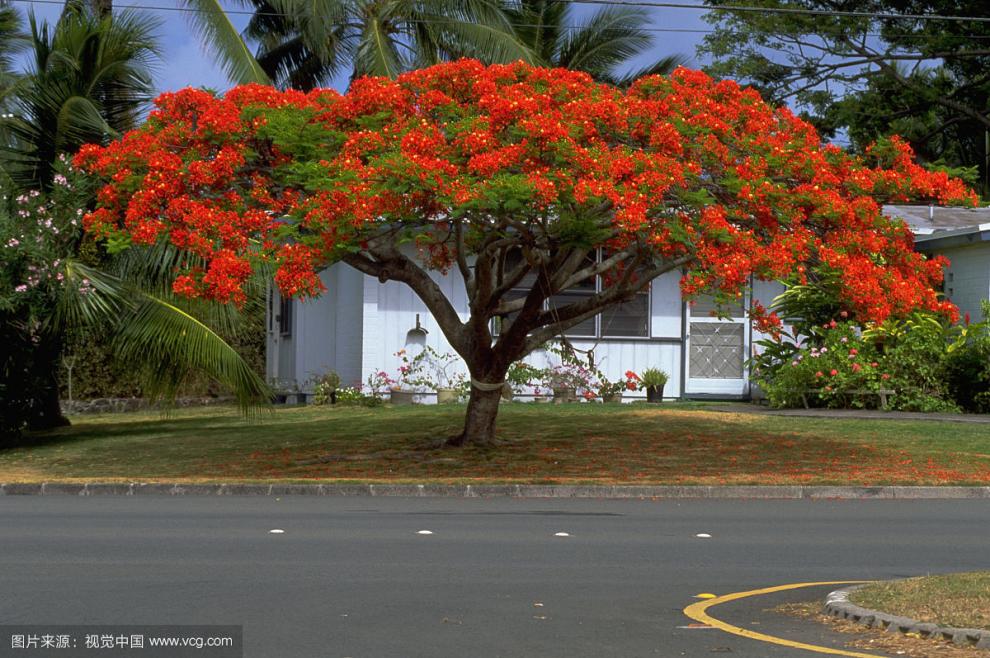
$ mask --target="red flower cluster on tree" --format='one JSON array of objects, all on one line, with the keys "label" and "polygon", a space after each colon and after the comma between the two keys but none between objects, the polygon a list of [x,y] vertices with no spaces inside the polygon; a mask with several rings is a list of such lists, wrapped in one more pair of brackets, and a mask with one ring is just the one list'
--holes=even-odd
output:
[{"label": "red flower cluster on tree", "polygon": [[[361,250],[387,226],[408,227],[428,266],[445,270],[458,257],[448,240],[450,218],[465,218],[476,231],[463,242],[468,250],[481,243],[493,216],[510,216],[514,222],[545,222],[563,234],[603,220],[611,230],[599,245],[613,252],[634,247],[657,261],[682,261],[684,293],[719,292],[734,296],[752,277],[800,281],[819,269],[840,273],[842,302],[860,319],[877,321],[918,308],[954,313],[933,291],[945,262],[915,254],[909,229],[881,215],[882,202],[911,200],[972,204],[976,199],[960,182],[918,166],[905,142],[894,139],[875,147],[863,160],[821,143],[814,129],[787,110],[770,108],[755,91],[683,68],[668,77],[646,76],[626,91],[596,83],[585,73],[537,68],[522,63],[488,66],[464,59],[405,74],[396,79],[358,79],[344,96],[326,89],[305,93],[247,85],[219,97],[192,88],[160,96],[145,126],[106,146],[84,146],[74,163],[103,180],[96,209],[85,217],[88,231],[148,245],[164,238],[202,258],[207,266],[181,273],[174,287],[183,294],[239,302],[243,283],[259,260],[277,264],[276,283],[288,295],[313,295],[323,290],[316,271],[347,253]],[[758,313],[768,331],[780,326],[771,313]]]}]

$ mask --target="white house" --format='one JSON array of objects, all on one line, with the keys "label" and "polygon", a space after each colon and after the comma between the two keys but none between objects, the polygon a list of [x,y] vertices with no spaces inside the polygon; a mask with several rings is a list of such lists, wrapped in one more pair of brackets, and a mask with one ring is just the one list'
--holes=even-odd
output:
[{"label": "white house", "polygon": [[[424,305],[406,285],[392,281],[383,283],[339,262],[320,274],[328,292],[320,298],[302,301],[282,299],[273,288],[268,303],[267,376],[284,388],[310,389],[310,379],[332,369],[339,373],[344,386],[356,386],[380,369],[393,374],[399,369],[399,349],[416,350],[426,343],[441,353],[453,351]],[[745,399],[750,393],[747,359],[760,335],[752,329],[743,312],[754,298],[767,306],[782,289],[778,283],[756,281],[729,320],[711,317],[711,303],[701,300],[691,307],[681,299],[678,272],[671,272],[653,281],[648,292],[617,310],[611,310],[568,331],[569,340],[578,350],[593,350],[595,362],[611,381],[621,378],[625,371],[659,367],[671,376],[664,393],[666,397]],[[990,209],[969,209],[893,206],[884,208],[888,215],[903,218],[914,230],[919,251],[944,254],[953,262],[946,272],[945,295],[976,320],[980,318],[980,300],[990,298]],[[468,317],[468,301],[460,275],[455,270],[447,275],[433,275],[464,318]],[[544,353],[535,353],[526,359],[538,367],[551,363],[551,357]]]},{"label": "white house", "polygon": [[973,321],[982,320],[981,302],[990,298],[990,208],[964,208],[897,206],[890,208],[892,215],[902,217],[915,233],[916,250],[929,254],[940,254],[949,259],[950,265],[946,268],[943,286],[944,296],[958,306],[962,315],[968,313]]}]

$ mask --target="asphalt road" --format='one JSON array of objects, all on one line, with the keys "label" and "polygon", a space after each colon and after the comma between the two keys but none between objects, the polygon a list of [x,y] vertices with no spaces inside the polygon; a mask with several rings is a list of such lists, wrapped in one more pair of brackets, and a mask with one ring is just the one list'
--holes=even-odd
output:
[{"label": "asphalt road", "polygon": [[[708,656],[720,652],[742,657],[813,655],[708,629],[678,628],[692,624],[681,612],[700,593],[722,594],[797,582],[893,578],[930,573],[990,568],[990,501],[687,501],[229,497],[7,497],[0,498],[0,624],[242,624],[246,654],[249,658],[512,656]],[[766,612],[781,602],[820,598],[829,587],[749,599],[712,608],[711,613],[731,623],[816,644],[842,643],[822,627]]]}]

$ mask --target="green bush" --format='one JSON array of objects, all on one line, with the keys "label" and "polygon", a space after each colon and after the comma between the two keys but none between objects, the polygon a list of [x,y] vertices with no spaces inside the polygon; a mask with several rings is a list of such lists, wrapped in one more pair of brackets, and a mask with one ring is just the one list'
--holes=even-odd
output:
[{"label": "green bush", "polygon": [[970,342],[953,352],[949,357],[947,371],[947,383],[953,398],[964,411],[975,413],[990,413],[990,338],[984,337],[980,339]]},{"label": "green bush", "polygon": [[338,373],[332,369],[322,375],[313,377],[310,382],[313,386],[313,403],[320,405],[336,402],[341,379]]},{"label": "green bush", "polygon": [[913,411],[954,411],[959,409],[953,401],[946,381],[949,329],[931,316],[919,316],[907,321],[862,331],[855,323],[831,321],[814,329],[812,336],[782,336],[780,341],[760,341],[764,351],[754,359],[754,377],[772,405],[780,407],[800,407],[806,398],[810,404],[832,408],[857,408],[878,406],[880,395],[863,395],[863,391],[877,393],[882,390],[894,390],[887,403],[891,409]]},{"label": "green bush", "polygon": [[893,401],[893,407],[900,410],[926,412],[959,411],[959,407],[954,402],[947,383],[948,343],[949,333],[948,328],[927,322],[911,327],[890,344],[883,344],[880,359],[890,376],[889,387],[896,391]]},{"label": "green bush", "polygon": [[983,302],[983,322],[971,325],[964,325],[961,329],[961,336],[950,351],[946,372],[947,385],[954,400],[966,411],[974,413],[990,413],[990,300]]}]

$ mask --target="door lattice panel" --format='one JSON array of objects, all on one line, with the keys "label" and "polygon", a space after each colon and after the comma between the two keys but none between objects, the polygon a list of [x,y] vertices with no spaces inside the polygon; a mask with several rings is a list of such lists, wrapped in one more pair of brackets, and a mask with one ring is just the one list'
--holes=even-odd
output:
[{"label": "door lattice panel", "polygon": [[744,327],[742,323],[728,322],[690,322],[689,376],[693,378],[710,379],[739,379],[743,377],[744,345]]}]

